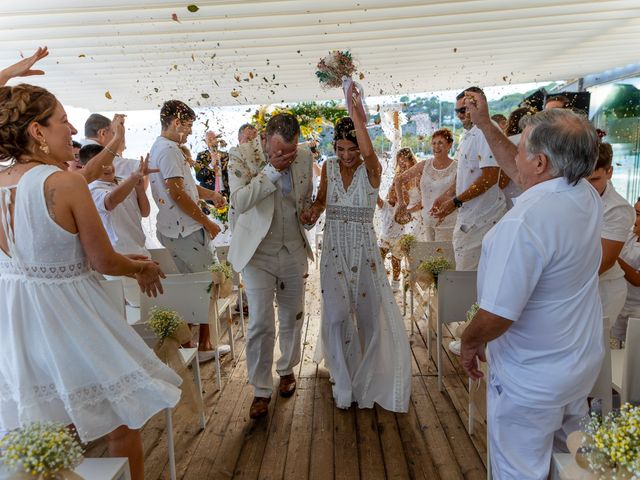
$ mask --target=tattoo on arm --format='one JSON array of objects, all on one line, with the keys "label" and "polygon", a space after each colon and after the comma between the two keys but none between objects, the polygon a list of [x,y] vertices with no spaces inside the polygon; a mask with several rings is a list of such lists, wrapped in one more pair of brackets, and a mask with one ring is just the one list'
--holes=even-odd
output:
[{"label": "tattoo on arm", "polygon": [[55,211],[54,213],[55,202],[54,200],[55,188],[45,188],[45,200],[47,207],[48,212],[51,218],[51,219],[55,221]]}]

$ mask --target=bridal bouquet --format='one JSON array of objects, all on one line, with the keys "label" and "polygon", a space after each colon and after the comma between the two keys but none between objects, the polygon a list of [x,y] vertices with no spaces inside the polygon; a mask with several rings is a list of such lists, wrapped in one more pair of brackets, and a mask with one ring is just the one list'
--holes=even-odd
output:
[{"label": "bridal bouquet", "polygon": [[326,57],[320,59],[317,65],[316,75],[319,80],[322,87],[326,89],[331,88],[342,88],[345,94],[346,104],[350,117],[353,117],[353,112],[354,104],[353,100],[356,90],[361,95],[357,107],[363,119],[366,119],[366,111],[363,104],[364,100],[364,90],[361,85],[353,81],[352,76],[356,72],[357,68],[349,51],[332,50]]},{"label": "bridal bouquet", "polygon": [[35,478],[51,479],[60,478],[68,478],[73,475],[70,471],[79,465],[83,458],[83,451],[79,442],[68,430],[64,425],[49,422],[42,423],[36,422],[10,432],[0,440],[0,463],[17,472],[22,472]]}]

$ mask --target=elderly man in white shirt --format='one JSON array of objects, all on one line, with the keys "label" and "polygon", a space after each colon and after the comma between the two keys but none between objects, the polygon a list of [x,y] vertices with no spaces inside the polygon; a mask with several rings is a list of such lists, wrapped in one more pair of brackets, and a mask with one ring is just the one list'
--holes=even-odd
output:
[{"label": "elderly man in white shirt", "polygon": [[485,361],[485,347],[490,368],[487,414],[492,469],[495,479],[547,479],[551,456],[554,447],[563,450],[567,434],[579,428],[579,422],[587,412],[587,397],[597,378],[603,358],[602,309],[598,293],[598,272],[601,256],[602,201],[586,179],[593,170],[597,157],[598,135],[586,118],[567,110],[549,110],[528,118],[514,159],[514,145],[490,123],[485,98],[474,94],[466,99],[477,126],[483,130],[500,165],[512,179],[517,178],[524,191],[517,199],[516,204],[484,238],[478,274],[478,300],[480,309],[462,336],[461,361],[471,378],[481,378],[477,360]]}]

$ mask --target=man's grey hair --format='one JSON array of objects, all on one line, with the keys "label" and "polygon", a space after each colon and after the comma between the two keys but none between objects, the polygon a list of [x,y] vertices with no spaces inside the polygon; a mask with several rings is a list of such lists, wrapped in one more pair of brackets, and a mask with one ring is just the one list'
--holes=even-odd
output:
[{"label": "man's grey hair", "polygon": [[531,127],[525,146],[528,155],[543,154],[548,158],[550,163],[549,172],[555,177],[564,177],[568,183],[576,185],[580,179],[590,176],[593,171],[598,157],[599,138],[595,128],[584,115],[578,114],[566,109],[551,109],[532,115],[525,115],[519,123],[522,128]]},{"label": "man's grey hair", "polygon": [[85,138],[96,138],[98,135],[98,131],[105,128],[109,128],[111,124],[111,120],[108,118],[100,114],[94,113],[89,116],[85,123]]}]

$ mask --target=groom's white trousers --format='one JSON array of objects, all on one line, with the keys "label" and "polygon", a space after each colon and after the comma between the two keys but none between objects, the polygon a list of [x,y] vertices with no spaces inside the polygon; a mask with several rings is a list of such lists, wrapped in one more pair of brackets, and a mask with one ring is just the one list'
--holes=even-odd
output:
[{"label": "groom's white trousers", "polygon": [[306,252],[304,247],[290,254],[284,246],[277,255],[268,255],[257,251],[242,272],[248,300],[249,316],[246,356],[249,382],[254,388],[256,397],[270,397],[273,389],[272,367],[276,329],[275,324],[274,295],[277,303],[279,326],[279,340],[280,356],[276,364],[277,373],[281,376],[293,373],[293,368],[300,362],[301,352],[301,332],[304,319],[304,297],[308,265]]}]

